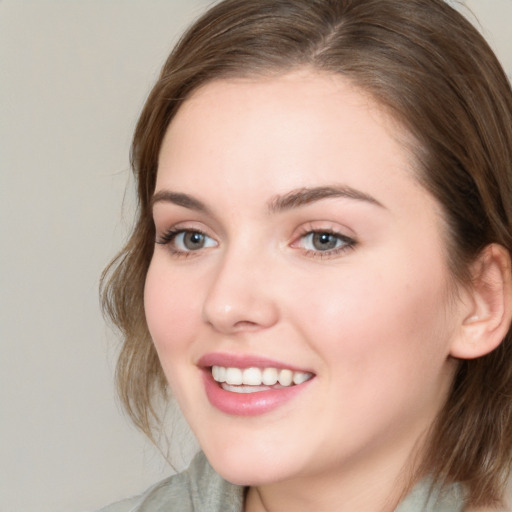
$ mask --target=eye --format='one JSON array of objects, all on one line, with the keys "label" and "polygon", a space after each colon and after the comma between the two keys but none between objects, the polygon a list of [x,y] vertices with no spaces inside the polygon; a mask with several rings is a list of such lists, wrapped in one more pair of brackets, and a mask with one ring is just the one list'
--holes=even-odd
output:
[{"label": "eye", "polygon": [[185,253],[197,251],[206,248],[217,246],[217,242],[212,238],[200,231],[196,230],[171,229],[160,238],[156,240],[156,243],[163,245],[168,245],[174,253]]},{"label": "eye", "polygon": [[293,246],[302,248],[309,254],[321,256],[333,256],[338,254],[355,246],[356,242],[351,238],[341,234],[326,230],[318,230],[314,231],[310,231],[300,237],[297,242],[294,243]]},{"label": "eye", "polygon": [[343,243],[339,236],[332,233],[326,232],[312,232],[304,237],[304,244],[306,249],[310,250],[327,251],[335,249],[343,244]]}]

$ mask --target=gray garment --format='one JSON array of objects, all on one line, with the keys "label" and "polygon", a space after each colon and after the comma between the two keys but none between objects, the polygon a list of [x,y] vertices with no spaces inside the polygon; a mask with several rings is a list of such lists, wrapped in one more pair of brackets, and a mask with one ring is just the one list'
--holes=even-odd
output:
[{"label": "gray garment", "polygon": [[[193,460],[189,468],[185,471],[160,482],[138,497],[122,501],[103,508],[97,512],[243,512],[244,488],[227,482],[215,472],[201,451]],[[431,488],[427,480],[415,487],[400,505],[396,508],[395,512],[463,512],[463,495],[459,486],[453,486],[441,493],[436,491],[430,492]]]},{"label": "gray garment", "polygon": [[456,484],[449,486],[445,489],[441,490],[433,488],[430,480],[425,479],[413,488],[409,494],[398,506],[394,512],[463,512],[465,499],[465,494],[461,485]]},{"label": "gray garment", "polygon": [[230,483],[225,480],[216,473],[210,465],[201,451],[195,457],[187,470],[164,480],[152,487],[140,496],[107,506],[97,512],[243,512],[244,488]]}]

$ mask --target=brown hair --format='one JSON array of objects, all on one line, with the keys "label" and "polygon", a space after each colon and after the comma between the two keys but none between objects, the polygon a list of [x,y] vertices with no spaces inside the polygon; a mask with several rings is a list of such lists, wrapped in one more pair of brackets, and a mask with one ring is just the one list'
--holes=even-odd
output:
[{"label": "brown hair", "polygon": [[[150,436],[158,414],[153,406],[155,398],[166,391],[165,379],[146,325],[143,304],[144,281],[153,252],[154,232],[149,202],[155,187],[159,150],[166,130],[183,101],[200,86],[215,79],[285,72],[302,65],[343,75],[370,94],[402,124],[417,142],[411,149],[419,167],[419,179],[443,207],[449,230],[450,264],[454,275],[461,283],[469,283],[468,266],[488,243],[498,243],[512,252],[512,93],[507,79],[491,48],[468,21],[442,0],[226,0],[214,6],[188,30],[166,62],[140,116],[132,146],[132,165],[137,180],[139,205],[137,221],[128,243],[102,276],[103,308],[125,337],[117,367],[117,380],[120,396],[134,422]],[[499,502],[512,455],[512,341],[510,332],[496,351],[479,359],[461,361],[450,396],[434,426],[423,467],[439,482],[463,482],[469,490],[469,504],[481,505]]]}]

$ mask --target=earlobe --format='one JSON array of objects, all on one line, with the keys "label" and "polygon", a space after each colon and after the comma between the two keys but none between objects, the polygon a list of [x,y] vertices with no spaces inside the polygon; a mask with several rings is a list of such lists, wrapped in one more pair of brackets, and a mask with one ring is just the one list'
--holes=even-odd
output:
[{"label": "earlobe", "polygon": [[481,253],[472,268],[473,280],[468,289],[468,306],[464,313],[460,335],[455,338],[452,344],[450,353],[454,358],[471,359],[483,356],[494,350],[502,342],[510,328],[512,317],[512,290],[511,259],[509,251],[499,244],[490,244]]}]

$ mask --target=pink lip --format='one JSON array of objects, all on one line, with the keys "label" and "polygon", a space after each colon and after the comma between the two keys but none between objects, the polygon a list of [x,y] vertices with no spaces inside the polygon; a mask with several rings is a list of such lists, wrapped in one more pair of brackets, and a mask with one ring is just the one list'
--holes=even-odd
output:
[{"label": "pink lip", "polygon": [[249,355],[242,355],[223,353],[210,353],[200,358],[197,364],[201,367],[208,368],[215,365],[227,367],[246,368],[254,367],[263,368],[269,367],[281,369],[289,369],[293,371],[301,371],[306,372],[311,370],[296,367],[286,363],[259,356]]},{"label": "pink lip", "polygon": [[289,365],[263,358],[250,356],[242,356],[223,354],[208,354],[200,359],[198,364],[202,367],[203,380],[207,397],[213,406],[224,413],[237,416],[255,416],[269,412],[287,403],[307,388],[314,378],[298,385],[249,393],[237,393],[224,390],[212,377],[210,367],[214,365],[243,368],[254,367],[265,367],[286,368],[296,371],[305,371],[295,369]]}]

